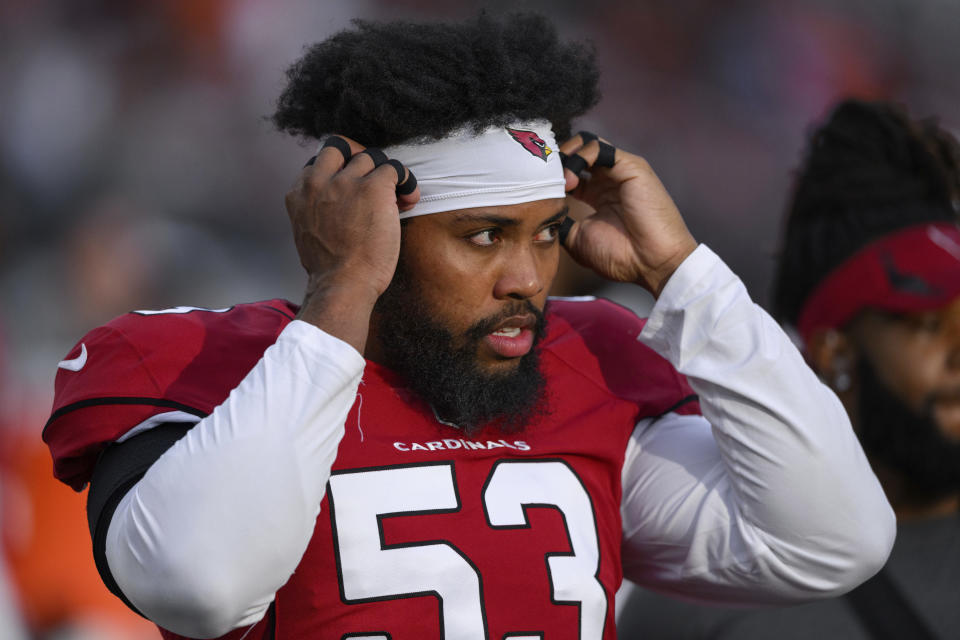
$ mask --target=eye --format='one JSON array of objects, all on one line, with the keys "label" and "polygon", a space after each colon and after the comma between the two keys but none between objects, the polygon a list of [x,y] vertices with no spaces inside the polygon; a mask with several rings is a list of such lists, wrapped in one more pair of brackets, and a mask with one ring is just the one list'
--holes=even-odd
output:
[{"label": "eye", "polygon": [[547,226],[540,230],[535,237],[534,240],[538,242],[551,243],[558,238],[561,223],[557,222]]},{"label": "eye", "polygon": [[468,236],[468,240],[472,243],[478,246],[491,246],[497,242],[500,238],[500,231],[497,229],[487,229]]},{"label": "eye", "polygon": [[934,334],[940,331],[942,323],[941,314],[934,311],[921,313],[914,313],[898,316],[894,314],[894,318],[909,330],[914,332]]},{"label": "eye", "polygon": [[934,312],[920,314],[914,321],[914,326],[917,330],[930,333],[935,333],[939,331],[941,327],[941,314]]}]

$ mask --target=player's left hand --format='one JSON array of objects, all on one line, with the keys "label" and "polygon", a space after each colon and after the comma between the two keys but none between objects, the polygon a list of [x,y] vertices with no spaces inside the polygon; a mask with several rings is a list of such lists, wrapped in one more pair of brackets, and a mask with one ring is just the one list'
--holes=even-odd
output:
[{"label": "player's left hand", "polygon": [[[574,259],[607,279],[640,284],[657,296],[677,267],[697,246],[672,199],[646,160],[623,150],[607,148],[601,163],[596,163],[601,151],[601,139],[590,139],[590,135],[578,134],[560,146],[560,151],[568,156],[564,172],[568,196],[581,200],[593,209],[592,213],[569,228],[564,245]],[[574,172],[578,163],[586,167],[585,171]],[[584,162],[577,161],[573,154],[582,158]],[[613,166],[599,166],[605,163]]]}]

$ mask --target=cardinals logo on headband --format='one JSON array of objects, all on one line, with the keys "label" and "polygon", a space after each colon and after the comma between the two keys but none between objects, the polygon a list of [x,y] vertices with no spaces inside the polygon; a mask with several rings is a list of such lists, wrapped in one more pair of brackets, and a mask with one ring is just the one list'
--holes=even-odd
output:
[{"label": "cardinals logo on headband", "polygon": [[517,142],[532,155],[541,159],[546,163],[547,157],[552,151],[541,137],[533,131],[514,129],[508,127],[506,130],[516,142]]}]

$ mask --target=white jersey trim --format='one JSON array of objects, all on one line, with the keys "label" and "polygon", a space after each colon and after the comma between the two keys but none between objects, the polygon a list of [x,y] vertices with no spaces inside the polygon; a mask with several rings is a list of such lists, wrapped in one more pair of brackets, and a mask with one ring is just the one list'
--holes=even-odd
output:
[{"label": "white jersey trim", "polygon": [[202,419],[198,416],[181,411],[173,411],[155,415],[138,424],[116,440],[115,443],[121,443],[165,423],[196,423]]}]

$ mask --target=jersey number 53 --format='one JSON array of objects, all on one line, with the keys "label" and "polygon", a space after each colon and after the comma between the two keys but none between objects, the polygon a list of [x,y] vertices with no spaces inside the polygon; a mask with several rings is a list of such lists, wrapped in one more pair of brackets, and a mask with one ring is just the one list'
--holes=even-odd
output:
[{"label": "jersey number 53", "polygon": [[[444,462],[333,472],[329,482],[329,497],[342,598],[347,604],[432,595],[440,602],[440,636],[445,638],[487,640],[488,634],[480,571],[468,556],[438,532],[434,539],[401,544],[385,544],[382,519],[396,516],[458,512],[462,507],[453,463]],[[562,514],[570,543],[570,551],[547,555],[546,564],[553,603],[579,605],[579,639],[599,640],[603,634],[608,605],[605,591],[598,578],[600,558],[593,507],[587,491],[570,466],[562,460],[502,460],[494,464],[482,488],[481,500],[488,525],[492,530],[529,527],[524,507],[553,507]],[[505,636],[516,639],[534,637],[527,633]]]}]

